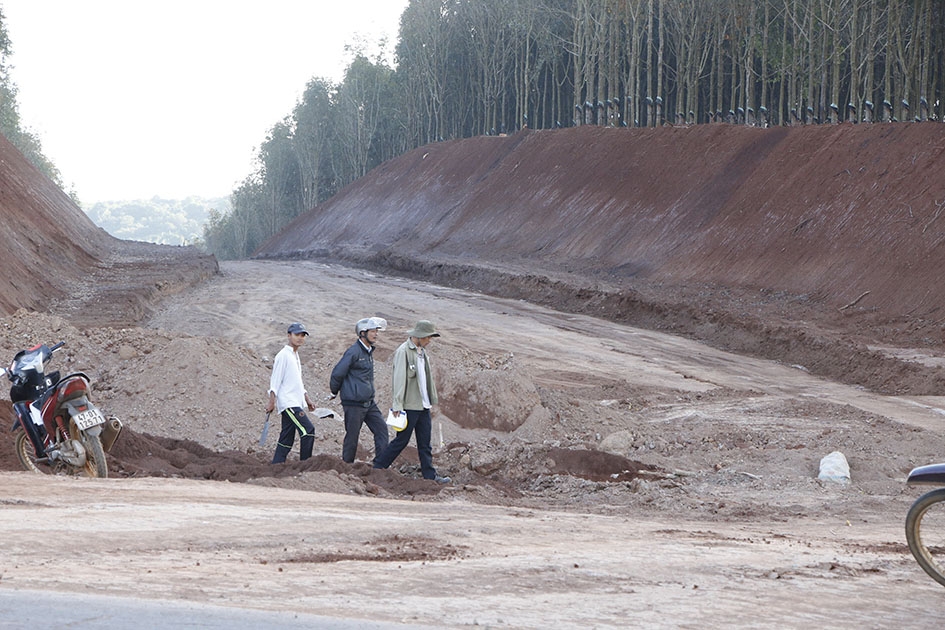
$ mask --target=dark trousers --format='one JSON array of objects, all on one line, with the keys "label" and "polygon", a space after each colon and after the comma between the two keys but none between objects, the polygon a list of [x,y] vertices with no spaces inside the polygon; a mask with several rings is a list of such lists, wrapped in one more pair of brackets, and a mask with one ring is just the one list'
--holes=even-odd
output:
[{"label": "dark trousers", "polygon": [[272,464],[285,462],[287,457],[293,446],[296,432],[300,433],[300,461],[311,457],[314,444],[314,426],[301,407],[286,408],[281,414],[282,425],[277,446],[272,460]]},{"label": "dark trousers", "polygon": [[356,456],[360,433],[362,425],[366,423],[374,438],[375,456],[388,446],[389,437],[386,422],[375,402],[372,401],[367,407],[362,404],[343,404],[344,413],[345,435],[343,440],[342,455],[343,461],[350,463],[354,462]]},{"label": "dark trousers", "polygon": [[376,456],[373,464],[374,468],[388,468],[408,444],[412,433],[416,432],[416,441],[422,476],[426,479],[434,479],[437,475],[433,463],[431,442],[432,424],[430,410],[426,409],[421,411],[406,410],[407,420],[407,425],[403,430],[399,431],[384,451]]}]

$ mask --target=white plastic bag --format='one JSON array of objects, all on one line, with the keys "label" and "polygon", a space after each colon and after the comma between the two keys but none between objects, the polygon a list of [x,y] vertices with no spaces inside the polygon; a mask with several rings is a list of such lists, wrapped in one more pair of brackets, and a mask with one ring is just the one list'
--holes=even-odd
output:
[{"label": "white plastic bag", "polygon": [[821,459],[820,464],[819,480],[846,484],[851,481],[849,465],[844,455],[838,451],[834,451]]}]

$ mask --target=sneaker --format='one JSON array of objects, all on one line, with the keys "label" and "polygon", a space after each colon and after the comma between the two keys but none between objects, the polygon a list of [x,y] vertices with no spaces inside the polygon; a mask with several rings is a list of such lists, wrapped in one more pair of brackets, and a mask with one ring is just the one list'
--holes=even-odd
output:
[{"label": "sneaker", "polygon": [[445,484],[451,483],[451,478],[447,476],[441,476],[437,475],[434,479],[434,481],[438,483]]}]

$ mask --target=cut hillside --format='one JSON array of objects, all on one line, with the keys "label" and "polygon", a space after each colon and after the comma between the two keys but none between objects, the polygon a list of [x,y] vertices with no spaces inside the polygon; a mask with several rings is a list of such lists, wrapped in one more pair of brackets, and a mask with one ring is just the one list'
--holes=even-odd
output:
[{"label": "cut hillside", "polygon": [[[155,247],[109,239],[46,314],[23,309],[0,317],[0,357],[9,357],[29,343],[67,341],[49,367],[90,376],[94,402],[125,425],[108,458],[110,480],[87,480],[19,472],[9,400],[0,400],[8,436],[0,441],[4,531],[38,525],[33,537],[7,536],[1,593],[58,590],[84,602],[97,595],[184,601],[190,619],[197,605],[281,611],[292,591],[292,610],[415,626],[559,628],[546,611],[566,610],[573,627],[682,626],[869,627],[930,618],[942,592],[910,558],[901,523],[919,490],[903,483],[911,467],[940,460],[943,429],[945,346],[911,354],[874,347],[935,330],[934,315],[889,315],[858,287],[846,297],[751,287],[774,255],[753,241],[777,242],[781,228],[722,219],[748,206],[749,186],[797,133],[721,128],[632,131],[585,129],[439,144],[386,164],[289,229],[318,234],[272,256],[335,256],[350,264],[305,260],[228,261],[206,282],[195,282],[217,265],[189,248]],[[390,405],[394,354],[418,318],[433,319],[442,335],[429,348],[439,399],[430,416],[434,465],[451,483],[422,480],[417,448],[409,445],[389,470],[373,469],[373,437],[362,429],[355,463],[341,461],[343,405],[329,399],[330,372],[354,338],[354,321],[373,313],[389,321],[374,350],[376,403]],[[315,421],[315,454],[302,462],[297,440],[286,464],[270,464],[282,424],[276,415],[263,438],[272,363],[291,320],[303,321],[311,333],[299,355],[310,397],[333,412]],[[641,158],[643,145],[681,177],[672,189],[653,186],[628,166],[595,179],[605,144],[629,140],[622,151]],[[40,225],[39,266],[62,264],[41,252],[95,252],[89,240],[67,240]],[[60,535],[62,521],[82,532],[82,545],[71,545],[70,579],[48,569],[61,563],[62,546],[34,544]],[[818,479],[820,460],[838,450],[851,466],[848,485]],[[859,262],[865,282],[879,277],[845,231],[829,251]],[[746,166],[685,173],[686,152]],[[912,201],[912,231],[928,239],[938,224]],[[887,396],[813,375],[808,370],[883,389],[936,395]],[[430,597],[377,598],[378,579]],[[577,179],[549,175],[526,159],[537,152]],[[832,210],[814,220],[792,232],[800,240],[817,237]],[[708,244],[734,222],[733,245],[717,255]],[[726,352],[666,331],[691,335],[740,352]],[[798,137],[840,137],[826,129],[802,130]],[[50,220],[71,216],[64,198]],[[443,284],[481,287],[506,299]],[[892,256],[916,256],[899,242]],[[656,571],[643,558],[664,558]],[[357,267],[391,269],[408,278]]]},{"label": "cut hillside", "polygon": [[9,313],[20,307],[42,310],[49,300],[66,295],[68,288],[102,262],[113,239],[94,225],[66,194],[23,157],[7,139],[0,134],[0,211],[3,217],[3,228],[0,232],[0,261],[4,272],[0,276],[0,312]]},{"label": "cut hillside", "polygon": [[[942,177],[945,125],[896,123],[761,129],[723,125],[629,129],[585,127],[456,140],[423,147],[382,165],[299,219],[256,251],[256,257],[336,259],[508,297],[516,297],[703,339],[721,347],[811,366],[815,372],[887,391],[940,391],[945,382],[938,372],[916,376],[917,365],[894,366],[898,359],[867,345],[941,346],[944,287],[937,281],[945,262],[945,181]],[[845,358],[853,351],[874,360],[851,374]]]},{"label": "cut hillside", "polygon": [[21,308],[36,311],[58,311],[85,325],[126,325],[139,321],[161,297],[179,291],[218,272],[217,260],[194,249],[118,240],[96,226],[68,196],[29,162],[6,138],[0,135],[0,213],[4,219],[0,236],[0,314],[8,315]]}]

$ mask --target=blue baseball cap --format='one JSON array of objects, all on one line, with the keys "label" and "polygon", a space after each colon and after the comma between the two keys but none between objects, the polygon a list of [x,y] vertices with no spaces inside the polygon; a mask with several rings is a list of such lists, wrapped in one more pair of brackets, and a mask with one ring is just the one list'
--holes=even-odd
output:
[{"label": "blue baseball cap", "polygon": [[295,322],[290,325],[287,332],[290,334],[298,334],[309,335],[308,331],[305,328],[301,323]]}]

